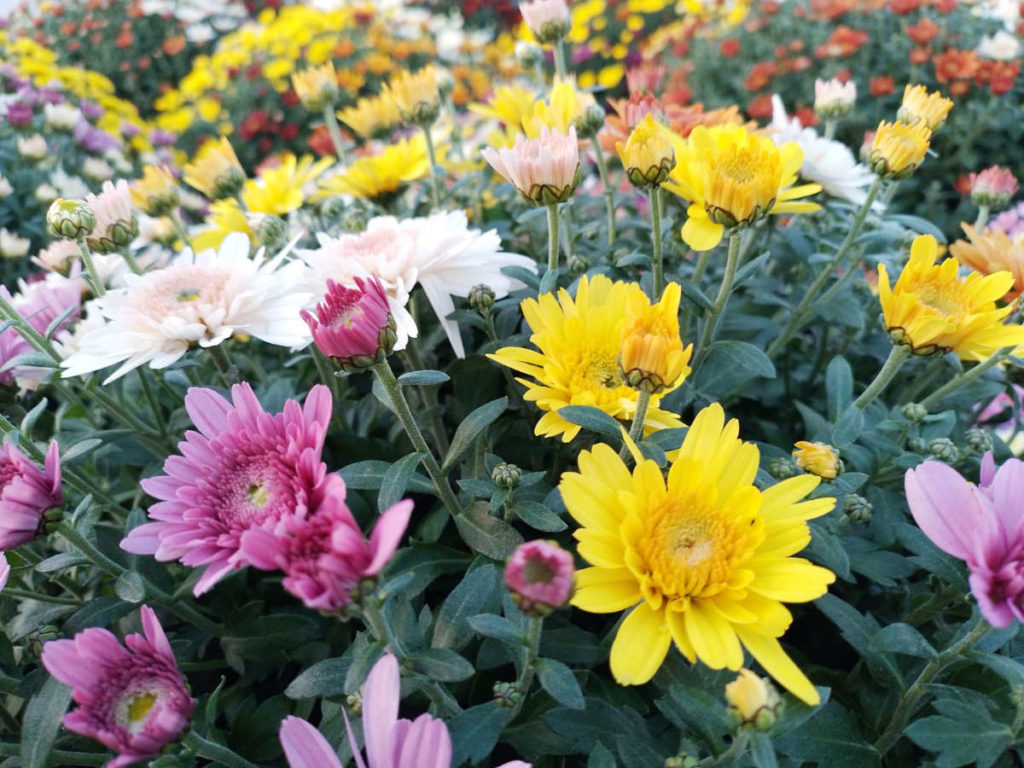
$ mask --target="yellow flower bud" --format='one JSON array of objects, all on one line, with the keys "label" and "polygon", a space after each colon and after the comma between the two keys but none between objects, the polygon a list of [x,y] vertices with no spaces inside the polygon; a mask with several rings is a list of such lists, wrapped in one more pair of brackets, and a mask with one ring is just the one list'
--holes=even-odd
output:
[{"label": "yellow flower bud", "polygon": [[843,465],[840,459],[838,450],[827,444],[805,441],[798,441],[792,454],[798,466],[805,471],[825,479],[833,479],[843,471]]},{"label": "yellow flower bud", "polygon": [[660,301],[652,305],[643,293],[632,294],[627,301],[619,364],[623,378],[629,386],[655,394],[674,388],[691,370],[688,365],[693,351],[693,344],[684,348],[681,340],[678,318],[681,290],[678,283],[669,283]]},{"label": "yellow flower bud", "polygon": [[924,120],[911,125],[900,121],[893,123],[883,121],[879,126],[868,155],[868,162],[873,171],[883,178],[900,179],[908,177],[922,162],[930,144],[931,132]]},{"label": "yellow flower bud", "polygon": [[924,85],[906,85],[902,102],[896,118],[901,122],[913,124],[923,121],[932,133],[938,132],[944,124],[947,116],[953,105],[953,101],[944,97],[938,91],[929,93]]},{"label": "yellow flower bud", "polygon": [[138,180],[132,185],[131,192],[132,202],[140,209],[148,215],[157,217],[165,215],[178,206],[180,199],[180,194],[176,181],[166,168],[148,165],[143,168],[143,178]]},{"label": "yellow flower bud", "polygon": [[308,68],[300,72],[293,74],[291,80],[294,91],[305,108],[313,112],[319,112],[329,105],[333,105],[338,96],[337,76],[332,62],[328,61],[321,66]]},{"label": "yellow flower bud", "polygon": [[675,163],[675,154],[671,141],[649,112],[645,117],[633,130],[625,143],[617,142],[616,149],[630,182],[638,188],[654,188],[666,180]]},{"label": "yellow flower bud", "polygon": [[740,725],[752,725],[759,730],[768,730],[775,724],[782,702],[777,692],[768,680],[759,677],[749,669],[741,668],[737,679],[725,686],[725,694],[729,707],[729,712]]},{"label": "yellow flower bud", "polygon": [[440,110],[440,94],[438,86],[436,67],[429,65],[414,73],[403,71],[394,76],[388,84],[387,90],[396,105],[403,121],[411,125],[427,126],[435,122]]}]

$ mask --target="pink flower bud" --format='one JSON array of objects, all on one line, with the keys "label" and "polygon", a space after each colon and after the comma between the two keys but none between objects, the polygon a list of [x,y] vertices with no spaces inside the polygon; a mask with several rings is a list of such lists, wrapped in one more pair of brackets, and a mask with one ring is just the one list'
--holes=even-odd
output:
[{"label": "pink flower bud", "polygon": [[575,127],[571,125],[568,135],[542,127],[540,138],[530,139],[521,134],[517,136],[513,147],[500,149],[486,148],[482,151],[483,157],[497,172],[514,185],[524,199],[532,204],[548,206],[567,201],[580,181],[580,165],[578,144]]},{"label": "pink flower bud", "polygon": [[327,280],[328,291],[316,308],[316,317],[305,311],[300,314],[309,327],[318,348],[342,367],[364,368],[382,359],[393,348],[396,338],[396,324],[389,311],[387,296],[379,279],[375,276],[370,279],[354,278],[355,288],[346,287]]},{"label": "pink flower bud", "polygon": [[563,37],[570,29],[572,25],[571,14],[566,0],[534,0],[520,4],[520,10],[525,24],[542,43],[552,43]]},{"label": "pink flower bud", "polygon": [[986,206],[993,209],[1001,209],[1005,208],[1018,189],[1018,183],[1011,171],[997,165],[985,169],[979,173],[970,173],[971,200],[978,206]]},{"label": "pink flower bud", "polygon": [[39,467],[13,445],[8,443],[0,447],[0,551],[7,551],[34,539],[43,523],[46,511],[63,505],[60,464],[57,443],[53,441],[46,455],[43,469]]},{"label": "pink flower bud", "polygon": [[521,545],[514,551],[505,568],[505,582],[518,606],[526,613],[543,615],[566,604],[573,593],[574,564],[572,555],[552,541],[534,540]]}]

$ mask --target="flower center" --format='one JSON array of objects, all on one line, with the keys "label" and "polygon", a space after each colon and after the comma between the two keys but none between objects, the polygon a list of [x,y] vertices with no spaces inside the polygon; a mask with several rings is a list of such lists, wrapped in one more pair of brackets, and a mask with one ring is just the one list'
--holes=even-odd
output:
[{"label": "flower center", "polygon": [[178,291],[176,297],[176,301],[181,303],[198,301],[201,295],[201,290],[197,288],[186,288]]},{"label": "flower center", "polygon": [[614,356],[601,355],[588,360],[584,369],[584,379],[605,389],[615,389],[624,385],[620,376],[617,362]]},{"label": "flower center", "polygon": [[0,461],[0,489],[5,488],[19,473],[13,462],[7,461]]},{"label": "flower center", "polygon": [[145,728],[147,718],[153,709],[158,699],[157,694],[149,690],[136,690],[124,696],[118,704],[115,711],[115,721],[132,734],[137,734]]},{"label": "flower center", "polygon": [[545,584],[552,582],[556,575],[556,571],[552,568],[550,564],[539,558],[531,558],[527,562],[523,570],[523,574],[528,584],[536,584],[540,583]]},{"label": "flower center", "polygon": [[269,501],[269,492],[263,485],[255,483],[251,483],[248,488],[246,493],[249,503],[255,508],[259,509],[264,507]]},{"label": "flower center", "polygon": [[947,317],[955,317],[961,313],[961,303],[955,291],[951,289],[956,286],[946,284],[940,285],[924,284],[916,292],[917,298],[924,305]]}]

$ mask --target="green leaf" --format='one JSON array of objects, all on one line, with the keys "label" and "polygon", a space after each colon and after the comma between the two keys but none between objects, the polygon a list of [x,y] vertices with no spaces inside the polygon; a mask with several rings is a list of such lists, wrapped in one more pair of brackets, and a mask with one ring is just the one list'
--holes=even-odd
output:
[{"label": "green leaf", "polygon": [[123,600],[129,603],[141,603],[145,598],[146,594],[145,583],[141,575],[137,571],[129,570],[121,574],[115,582],[114,587],[115,593]]},{"label": "green leaf", "polygon": [[470,555],[462,551],[438,545],[418,543],[399,550],[392,558],[388,567],[390,573],[401,574],[410,573],[414,576],[410,586],[410,592],[406,592],[406,597],[413,597],[427,587],[439,576],[447,573],[464,572],[473,560]]},{"label": "green leaf", "polygon": [[715,697],[704,691],[695,688],[672,685],[667,695],[654,701],[656,706],[668,720],[682,730],[694,732],[708,745],[718,745],[721,734],[729,732],[733,726],[721,697]]},{"label": "green leaf", "polygon": [[866,741],[860,732],[855,717],[834,701],[830,701],[802,725],[775,739],[775,745],[779,752],[804,763],[813,762],[829,768],[876,768],[881,766],[880,756],[871,744]]},{"label": "green leaf", "polygon": [[[376,460],[367,460],[351,464],[341,469],[338,473],[345,482],[348,488],[354,490],[376,490],[380,488],[386,474],[392,465],[388,462]],[[430,493],[435,492],[432,483],[427,479],[419,475],[414,475],[409,479],[408,488],[409,492]]]},{"label": "green leaf", "polygon": [[860,654],[874,675],[888,679],[882,681],[888,684],[894,683],[902,689],[904,685],[903,679],[898,667],[889,655],[876,649],[871,641],[881,627],[871,615],[864,616],[851,606],[834,595],[826,594],[815,601],[816,607],[830,619],[840,630],[844,639]]},{"label": "green leaf", "polygon": [[472,635],[469,619],[483,613],[493,613],[500,604],[500,590],[501,580],[498,568],[488,563],[471,571],[465,577],[451,592],[442,604],[435,623],[431,646],[435,648],[461,649],[471,641]]},{"label": "green leaf", "polygon": [[344,692],[347,673],[352,664],[352,659],[348,657],[336,657],[322,660],[300,673],[285,690],[285,695],[290,698],[297,699],[321,697],[338,695]]},{"label": "green leaf", "polygon": [[453,744],[452,766],[457,766],[467,762],[475,764],[490,756],[507,722],[509,713],[495,702],[492,701],[466,709],[447,722]]},{"label": "green leaf", "polygon": [[476,502],[462,514],[454,518],[458,530],[462,538],[473,550],[494,560],[503,561],[509,557],[518,545],[523,543],[524,539],[510,524],[488,513],[489,505],[483,502]]},{"label": "green leaf", "polygon": [[226,683],[227,677],[221,676],[220,681],[215,689],[207,699],[203,712],[203,716],[207,732],[214,727],[217,717],[218,704],[220,695]]},{"label": "green leaf", "polygon": [[835,422],[852,401],[853,389],[853,375],[849,364],[844,357],[837,355],[831,361],[827,367],[825,381],[828,419]]},{"label": "green leaf", "polygon": [[84,629],[91,627],[105,627],[134,610],[135,606],[117,597],[108,595],[93,598],[89,600],[76,612],[67,619],[62,628],[63,634],[69,637]]},{"label": "green leaf", "polygon": [[74,552],[66,552],[51,556],[38,563],[35,567],[36,571],[42,573],[56,573],[69,568],[90,562],[85,556],[76,551]]},{"label": "green leaf", "polygon": [[539,658],[535,663],[535,668],[542,687],[559,703],[571,709],[583,709],[585,705],[583,693],[571,669],[562,662],[553,659]]},{"label": "green leaf", "polygon": [[841,538],[829,532],[821,525],[811,521],[808,525],[812,534],[811,542],[802,553],[811,560],[828,568],[845,580],[852,580],[848,556],[842,545]]},{"label": "green leaf", "polygon": [[864,425],[864,413],[860,408],[850,405],[841,414],[832,433],[831,443],[837,448],[842,449],[854,443],[863,431]]},{"label": "green leaf", "polygon": [[1013,738],[1012,730],[1005,724],[994,721],[987,710],[950,698],[944,698],[935,702],[934,707],[946,716],[932,716],[923,718],[911,724],[905,731],[907,737],[919,746],[931,752],[938,753],[936,768],[953,768],[973,764],[980,768],[990,768],[1009,745]]},{"label": "green leaf", "polygon": [[918,630],[905,623],[895,623],[886,626],[879,630],[871,639],[872,646],[878,650],[904,654],[920,658],[933,659],[937,657],[937,652]]},{"label": "green leaf", "polygon": [[766,733],[760,732],[755,732],[751,740],[750,747],[750,753],[756,768],[777,768],[778,764],[776,758],[775,750],[772,744],[771,738]]},{"label": "green leaf", "polygon": [[558,415],[567,421],[599,434],[615,439],[621,439],[622,433],[622,428],[619,422],[607,413],[597,408],[590,406],[577,406],[565,406],[558,410]]},{"label": "green leaf", "polygon": [[777,375],[774,365],[761,349],[750,343],[732,340],[715,342],[701,367],[696,378],[695,386],[702,392],[724,392],[758,377],[773,378]]},{"label": "green leaf", "polygon": [[384,476],[378,494],[378,509],[383,512],[401,500],[406,493],[410,480],[415,470],[424,457],[422,453],[412,453],[393,463]]},{"label": "green leaf", "polygon": [[61,719],[66,711],[71,700],[72,688],[49,676],[40,689],[28,702],[22,721],[21,755],[22,763],[25,768],[46,768],[49,756],[61,724]]},{"label": "green leaf", "polygon": [[616,768],[616,764],[614,756],[604,745],[598,742],[594,747],[589,756],[586,768]]},{"label": "green leaf", "polygon": [[23,419],[19,428],[20,432],[25,435],[30,435],[33,428],[40,415],[45,411],[49,401],[45,398],[42,398],[39,403],[28,412]]},{"label": "green leaf", "polygon": [[437,682],[457,682],[468,679],[474,675],[475,669],[469,661],[454,651],[447,648],[432,648],[423,651],[419,651],[406,657],[405,661],[411,669]]},{"label": "green leaf", "polygon": [[403,385],[425,386],[432,385],[439,385],[451,380],[447,373],[436,370],[419,370],[405,373],[397,378],[398,382]]},{"label": "green leaf", "polygon": [[514,647],[519,648],[525,645],[526,637],[519,627],[507,618],[494,614],[482,614],[468,618],[468,623],[472,629],[482,636],[489,637]]},{"label": "green leaf", "polygon": [[538,502],[527,500],[515,502],[511,508],[514,514],[533,528],[545,532],[557,532],[567,529],[566,522],[544,505]]},{"label": "green leaf", "polygon": [[508,403],[508,397],[502,397],[484,404],[473,411],[464,419],[455,432],[448,452],[444,460],[442,470],[450,469],[458,459],[470,446],[475,438],[492,423],[506,410]]}]

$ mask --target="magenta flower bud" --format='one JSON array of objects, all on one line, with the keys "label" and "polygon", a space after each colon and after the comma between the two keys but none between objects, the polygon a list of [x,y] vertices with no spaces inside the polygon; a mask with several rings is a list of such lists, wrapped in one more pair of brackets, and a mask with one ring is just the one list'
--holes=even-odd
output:
[{"label": "magenta flower bud", "polygon": [[375,275],[369,279],[354,278],[355,288],[339,285],[331,280],[327,281],[327,293],[316,307],[316,317],[305,311],[300,314],[309,327],[318,348],[343,368],[365,368],[384,359],[394,346],[396,339],[396,324],[389,310],[387,295],[379,279]]},{"label": "magenta flower bud", "polygon": [[166,636],[153,610],[143,604],[141,614],[144,635],[137,634],[127,635],[123,646],[110,631],[100,628],[85,629],[73,638],[46,642],[42,652],[42,663],[49,673],[59,681],[73,687],[73,699],[79,705],[62,719],[67,730],[95,739],[117,753],[118,757],[106,764],[106,768],[119,768],[157,756],[166,745],[176,740],[187,725],[195,707]]},{"label": "magenta flower bud", "polygon": [[45,458],[42,470],[11,443],[0,446],[0,551],[7,551],[34,539],[45,522],[45,514],[51,509],[62,506],[61,473],[57,442],[52,442]]},{"label": "magenta flower bud", "polygon": [[1000,210],[1006,207],[1018,189],[1018,183],[1012,172],[997,165],[984,169],[979,173],[970,173],[971,200],[978,206],[986,206],[992,209]]},{"label": "magenta flower bud", "polygon": [[517,604],[525,614],[544,615],[568,603],[573,591],[574,563],[572,555],[554,542],[545,540],[534,540],[519,546],[508,561],[505,570],[505,583]]}]

